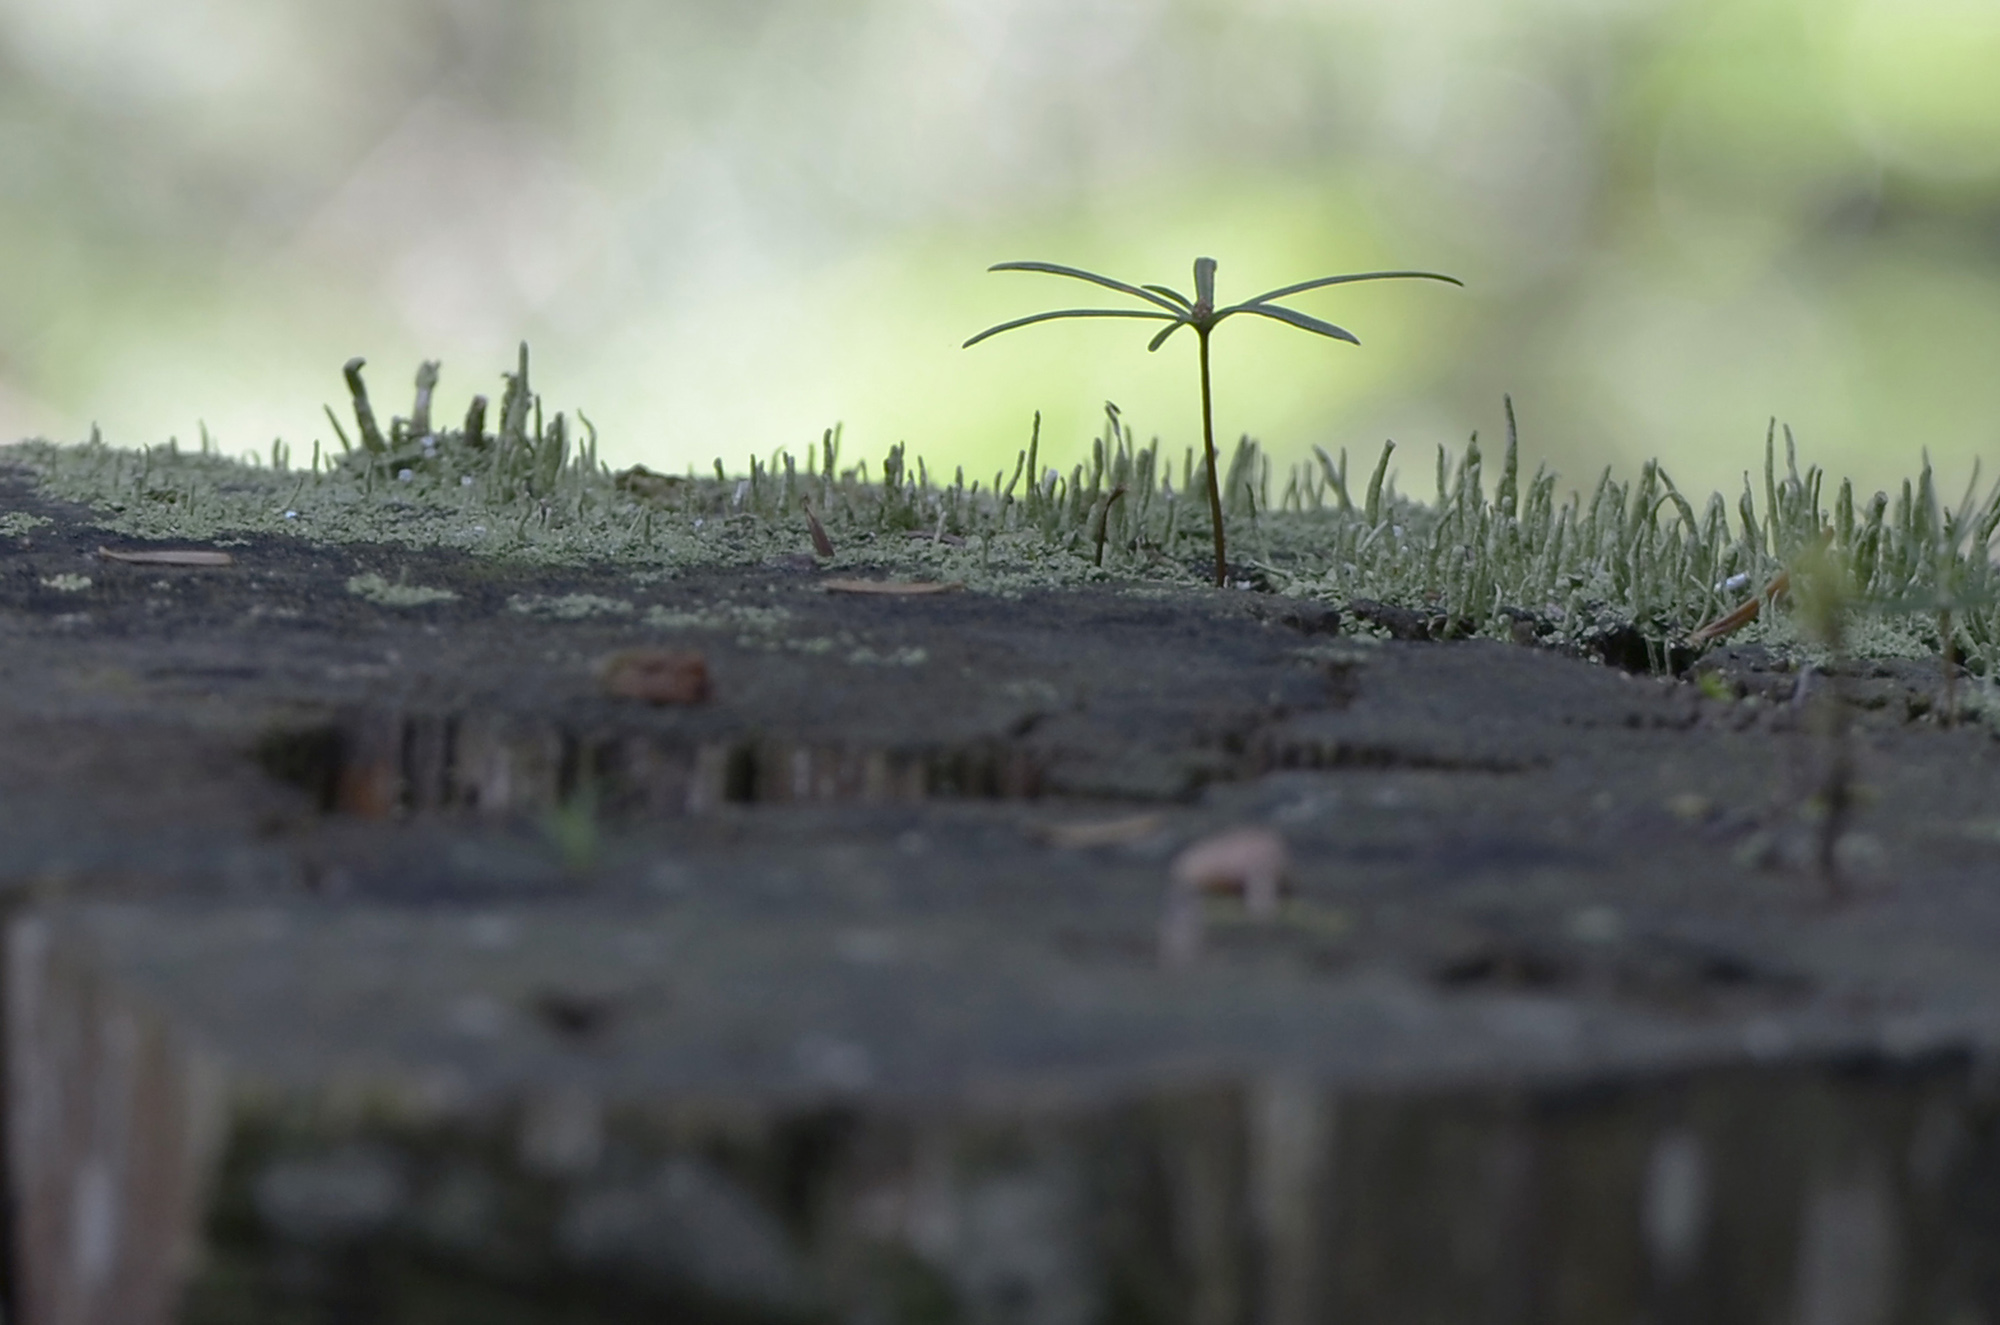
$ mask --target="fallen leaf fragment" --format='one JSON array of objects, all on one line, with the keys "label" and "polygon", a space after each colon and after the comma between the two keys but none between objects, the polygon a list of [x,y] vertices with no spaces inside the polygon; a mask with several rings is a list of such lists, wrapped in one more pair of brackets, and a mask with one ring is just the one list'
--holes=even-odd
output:
[{"label": "fallen leaf fragment", "polygon": [[599,666],[599,678],[605,692],[616,698],[637,700],[657,705],[701,703],[709,696],[709,678],[705,660],[701,654],[687,651],[648,648],[627,650],[610,655]]},{"label": "fallen leaf fragment", "polygon": [[1145,813],[1111,819],[1073,822],[1040,826],[1034,831],[1048,845],[1065,849],[1084,849],[1129,844],[1152,836],[1162,828],[1165,819],[1158,813]]},{"label": "fallen leaf fragment", "polygon": [[884,581],[837,578],[824,581],[822,587],[824,592],[905,596],[929,595],[961,590],[964,586],[962,582]]},{"label": "fallen leaf fragment", "polygon": [[234,558],[229,552],[207,549],[154,549],[123,551],[100,547],[97,552],[100,558],[123,563],[155,565],[202,566],[209,567],[233,565]]}]

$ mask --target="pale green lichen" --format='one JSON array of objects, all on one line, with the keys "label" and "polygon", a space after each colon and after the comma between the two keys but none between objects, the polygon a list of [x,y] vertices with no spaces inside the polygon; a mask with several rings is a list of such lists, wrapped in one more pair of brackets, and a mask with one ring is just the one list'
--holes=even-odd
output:
[{"label": "pale green lichen", "polygon": [[881,651],[864,646],[851,651],[845,659],[849,665],[868,666],[914,667],[922,665],[928,661],[928,651],[922,647],[893,648]]},{"label": "pale green lichen", "polygon": [[54,576],[41,578],[40,582],[43,586],[59,592],[74,593],[87,591],[93,584],[91,577],[73,573],[62,573]]},{"label": "pale green lichen", "polygon": [[1061,693],[1053,684],[1040,678],[1024,677],[1001,682],[999,688],[1002,694],[1014,699],[1042,705],[1053,705],[1061,702]]},{"label": "pale green lichen", "polygon": [[597,616],[619,616],[632,614],[634,607],[630,602],[587,593],[576,593],[556,596],[534,595],[512,595],[507,602],[508,609],[513,612],[559,620],[574,621]]},{"label": "pale green lichen", "polygon": [[396,608],[411,608],[455,600],[458,596],[453,590],[403,583],[391,583],[375,572],[350,577],[346,582],[348,592],[381,606]]},{"label": "pale green lichen", "polygon": [[793,614],[783,607],[764,607],[725,602],[697,610],[685,610],[656,606],[649,608],[643,618],[646,625],[659,629],[684,630],[736,631],[757,634],[775,634],[786,630]]},{"label": "pale green lichen", "polygon": [[16,538],[25,536],[35,529],[51,524],[50,518],[17,511],[0,512],[0,537]]},{"label": "pale green lichen", "polygon": [[[751,460],[747,474],[673,477],[601,466],[587,420],[580,442],[562,413],[543,423],[522,357],[490,433],[474,414],[465,429],[419,431],[402,418],[361,432],[365,443],[294,469],[282,446],[251,464],[168,445],[124,452],[95,442],[69,448],[34,442],[0,450],[0,457],[31,472],[45,496],[88,504],[102,527],[126,537],[189,540],[283,533],[314,542],[440,547],[539,565],[618,565],[636,586],[669,580],[694,567],[793,566],[812,560],[808,504],[836,550],[817,565],[885,579],[962,581],[970,590],[999,596],[1109,582],[1128,592],[1174,594],[1198,589],[1210,576],[1206,479],[1190,450],[1175,464],[1156,442],[1142,447],[1114,412],[1088,458],[1065,473],[1043,466],[1038,437],[989,482],[936,476],[897,445],[878,467],[842,464],[836,431],[805,455]],[[1434,501],[1401,495],[1386,447],[1366,480],[1350,484],[1346,454],[1292,468],[1275,494],[1271,462],[1251,439],[1238,444],[1221,485],[1240,582],[1339,605],[1361,597],[1423,610],[1449,633],[1510,637],[1527,617],[1542,640],[1577,643],[1604,626],[1630,623],[1663,648],[1767,585],[1809,541],[1825,537],[1857,587],[1856,648],[1934,656],[1947,629],[1957,655],[1982,675],[2000,669],[2000,605],[1987,550],[2000,520],[2000,490],[1946,507],[1928,466],[1896,496],[1857,500],[1846,483],[1828,501],[1822,471],[1798,468],[1788,436],[1781,470],[1774,436],[1767,441],[1762,489],[1691,503],[1655,462],[1621,483],[1608,470],[1588,494],[1560,495],[1553,473],[1519,474],[1511,421],[1503,459],[1490,483],[1477,437],[1457,457],[1438,449]],[[724,631],[755,642],[783,635],[781,608],[719,603],[696,611],[649,608],[641,619],[652,629]],[[1798,639],[1781,609],[1736,636],[1793,649]]]}]

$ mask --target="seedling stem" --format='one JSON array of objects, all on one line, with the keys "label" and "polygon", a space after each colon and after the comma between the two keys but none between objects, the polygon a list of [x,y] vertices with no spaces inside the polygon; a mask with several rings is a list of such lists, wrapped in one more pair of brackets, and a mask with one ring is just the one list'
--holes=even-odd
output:
[{"label": "seedling stem", "polygon": [[1218,478],[1218,465],[1214,440],[1210,377],[1209,327],[1197,327],[1208,497],[1211,512],[1216,585],[1221,588],[1226,582],[1226,556],[1222,506]]}]

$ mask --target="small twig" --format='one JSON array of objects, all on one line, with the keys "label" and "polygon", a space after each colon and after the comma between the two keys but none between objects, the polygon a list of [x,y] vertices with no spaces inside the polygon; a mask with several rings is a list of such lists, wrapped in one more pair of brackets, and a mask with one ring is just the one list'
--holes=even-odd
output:
[{"label": "small twig", "polygon": [[100,546],[97,553],[101,559],[129,564],[215,567],[233,565],[235,560],[232,554],[224,551],[207,549],[149,549],[122,551]]},{"label": "small twig", "polygon": [[[1790,591],[1792,580],[1791,572],[1788,568],[1782,570],[1768,582],[1762,591],[1725,615],[1698,628],[1689,637],[1689,643],[1698,648],[1714,640],[1723,638],[1758,619],[1762,605]],[[1814,555],[1824,554],[1830,545],[1834,531],[1829,527],[1822,527],[1815,544],[1809,545]]]},{"label": "small twig", "polygon": [[1689,644],[1698,648],[1718,639],[1724,638],[1758,619],[1763,603],[1787,592],[1790,586],[1790,571],[1781,571],[1761,591],[1728,613],[1696,629],[1689,637]]}]

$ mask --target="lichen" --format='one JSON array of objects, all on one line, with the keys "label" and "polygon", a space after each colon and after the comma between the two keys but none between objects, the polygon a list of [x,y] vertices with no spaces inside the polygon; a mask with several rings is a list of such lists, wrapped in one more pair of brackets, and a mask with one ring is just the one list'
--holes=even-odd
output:
[{"label": "lichen", "polygon": [[864,666],[916,667],[928,662],[928,651],[921,647],[892,648],[880,651],[863,645],[849,652],[845,660],[849,665]]},{"label": "lichen", "polygon": [[782,607],[763,607],[724,602],[699,610],[672,609],[657,605],[648,609],[643,619],[646,625],[659,629],[680,630],[738,631],[752,634],[775,635],[785,630],[791,620],[792,612]]},{"label": "lichen", "polygon": [[[996,597],[1101,583],[1135,594],[1176,594],[1199,588],[1211,572],[1205,476],[1189,452],[1177,467],[1156,441],[1143,447],[1114,413],[1084,463],[1061,472],[1044,464],[1037,438],[988,483],[957,472],[949,483],[894,446],[873,475],[866,463],[842,465],[836,429],[800,460],[786,451],[733,475],[717,460],[714,478],[613,472],[596,460],[594,432],[580,414],[581,438],[562,413],[545,422],[523,356],[490,432],[481,402],[458,431],[426,426],[399,418],[379,427],[352,364],[359,449],[342,434],[339,454],[315,446],[310,466],[293,469],[284,447],[248,464],[169,445],[132,450],[35,442],[0,449],[0,459],[30,472],[46,496],[87,504],[103,528],[129,538],[215,541],[280,534],[318,543],[450,548],[523,565],[616,565],[636,587],[670,580],[694,567],[815,567],[898,579],[954,581]],[[1607,471],[1589,494],[1560,494],[1554,473],[1520,476],[1512,427],[1494,483],[1476,438],[1458,455],[1437,451],[1435,500],[1422,503],[1398,492],[1390,447],[1350,485],[1346,454],[1292,467],[1281,489],[1260,446],[1245,438],[1229,461],[1223,486],[1238,585],[1341,605],[1361,597],[1417,609],[1443,621],[1447,634],[1510,637],[1528,622],[1543,642],[1576,644],[1611,625],[1632,625],[1656,644],[1683,638],[1773,580],[1800,548],[1824,537],[1857,586],[1858,640],[1881,652],[1934,652],[1948,622],[1956,655],[1983,675],[2000,669],[2000,606],[1986,549],[2000,522],[2000,491],[1947,508],[1927,466],[1896,498],[1857,501],[1846,483],[1827,501],[1823,474],[1767,441],[1762,489],[1691,503],[1656,462],[1624,482]],[[755,639],[783,630],[751,605],[717,605],[693,611],[651,607],[642,618],[651,628],[720,630]],[[1794,648],[1782,603],[1741,636]],[[615,599],[517,607],[540,614],[622,614]],[[30,528],[16,512],[0,530]],[[807,509],[826,538],[816,545]]]},{"label": "lichen", "polygon": [[379,574],[372,572],[351,577],[345,582],[348,592],[381,606],[396,608],[411,608],[455,600],[458,596],[453,590],[403,583],[391,583]]},{"label": "lichen", "polygon": [[51,524],[49,518],[22,512],[0,512],[0,537],[15,538],[27,536],[33,530]]},{"label": "lichen", "polygon": [[575,593],[555,596],[535,595],[511,595],[507,602],[508,609],[517,613],[573,622],[595,616],[619,616],[631,614],[635,609],[630,602],[588,593]]}]

